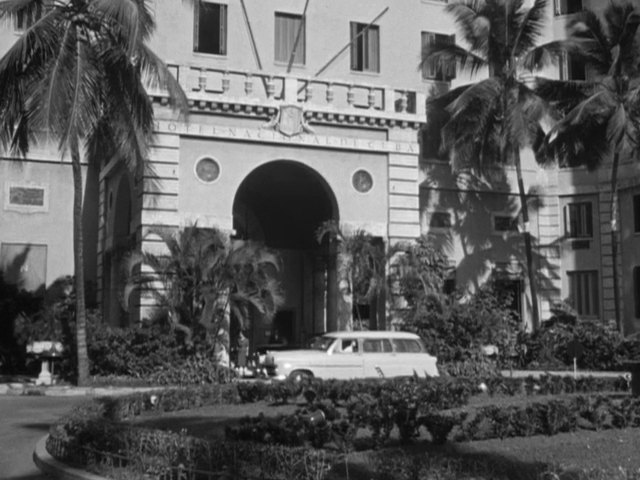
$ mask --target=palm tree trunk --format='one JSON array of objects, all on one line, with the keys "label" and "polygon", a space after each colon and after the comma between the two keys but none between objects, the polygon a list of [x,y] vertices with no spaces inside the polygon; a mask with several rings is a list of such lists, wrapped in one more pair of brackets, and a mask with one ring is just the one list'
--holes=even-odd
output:
[{"label": "palm tree trunk", "polygon": [[521,212],[523,223],[523,237],[525,245],[525,252],[526,262],[532,305],[532,326],[533,330],[537,329],[540,323],[538,303],[537,286],[536,275],[534,270],[533,259],[531,235],[529,231],[529,219],[528,208],[522,173],[520,154],[519,150],[516,146],[513,150],[517,176],[518,189],[521,206]]},{"label": "palm tree trunk", "polygon": [[87,384],[89,377],[89,364],[86,339],[86,328],[87,318],[85,300],[84,255],[82,214],[83,192],[80,155],[77,137],[73,137],[70,141],[74,194],[73,211],[74,270],[76,297],[76,323],[77,369],[77,384],[82,386]]},{"label": "palm tree trunk", "polygon": [[610,219],[611,225],[611,247],[614,301],[614,311],[616,326],[621,333],[624,327],[621,323],[620,306],[620,302],[618,284],[617,253],[617,234],[618,226],[617,222],[618,212],[618,184],[617,180],[619,160],[619,153],[615,152],[613,159],[612,168],[610,181],[611,181]]}]

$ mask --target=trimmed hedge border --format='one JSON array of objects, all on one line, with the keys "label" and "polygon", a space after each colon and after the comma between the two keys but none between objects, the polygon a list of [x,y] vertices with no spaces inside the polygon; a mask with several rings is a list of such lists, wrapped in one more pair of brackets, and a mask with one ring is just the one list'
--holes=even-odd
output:
[{"label": "trimmed hedge border", "polygon": [[[606,379],[547,376],[539,379],[491,378],[483,380],[459,377],[383,379],[355,381],[326,381],[262,383],[258,382],[186,387],[140,392],[124,396],[98,398],[77,407],[51,429],[48,449],[56,459],[78,465],[112,463],[117,456],[144,472],[181,468],[243,469],[249,478],[253,475],[272,477],[279,471],[289,471],[289,478],[323,478],[327,464],[325,452],[306,448],[310,445],[317,448],[331,441],[343,452],[351,450],[357,428],[369,428],[377,446],[384,444],[393,428],[398,428],[402,439],[407,440],[414,436],[422,424],[431,431],[434,441],[444,441],[456,425],[461,429],[466,416],[453,410],[467,404],[470,396],[484,390],[491,394],[513,395],[523,392],[527,394],[572,393],[593,389],[597,391],[625,391],[628,387],[626,379]],[[300,410],[294,416],[277,418],[281,423],[262,435],[249,435],[241,430],[230,431],[229,447],[222,456],[215,457],[214,448],[206,442],[180,434],[130,427],[120,422],[146,412],[167,412],[216,405],[267,400],[284,403],[301,395],[307,400],[307,409]],[[502,411],[514,412],[511,416],[518,419],[525,415],[518,410],[484,408],[482,416],[496,420]],[[314,423],[310,416],[320,408],[326,422]],[[290,446],[255,444],[256,440],[281,443]],[[343,419],[337,412],[338,405],[348,412]],[[265,458],[280,459],[278,465],[269,464]],[[512,435],[508,429],[500,435]],[[294,465],[303,470],[293,472]],[[549,413],[540,416],[547,419]]]}]

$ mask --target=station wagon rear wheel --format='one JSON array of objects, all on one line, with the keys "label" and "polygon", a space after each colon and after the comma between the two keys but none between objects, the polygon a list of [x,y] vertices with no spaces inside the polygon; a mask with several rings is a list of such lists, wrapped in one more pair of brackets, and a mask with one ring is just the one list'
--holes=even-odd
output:
[{"label": "station wagon rear wheel", "polygon": [[311,372],[303,370],[296,370],[290,373],[289,377],[290,379],[297,383],[307,381],[312,379],[313,378],[313,374]]}]

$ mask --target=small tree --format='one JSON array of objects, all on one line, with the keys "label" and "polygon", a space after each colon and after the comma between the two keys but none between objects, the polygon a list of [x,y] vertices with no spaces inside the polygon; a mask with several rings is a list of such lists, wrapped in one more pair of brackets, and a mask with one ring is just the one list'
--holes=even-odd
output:
[{"label": "small tree", "polygon": [[132,293],[142,289],[153,297],[157,303],[156,315],[163,315],[172,327],[183,332],[187,343],[191,343],[195,331],[203,329],[208,337],[220,342],[218,333],[221,329],[227,333],[229,328],[229,311],[240,323],[240,328],[247,328],[254,310],[267,317],[272,317],[283,303],[284,297],[276,277],[280,264],[275,254],[257,243],[230,240],[228,236],[216,228],[199,228],[195,225],[178,231],[158,227],[150,231],[148,235],[156,235],[166,244],[167,252],[163,256],[140,251],[132,253],[126,263],[128,279],[124,294],[124,302],[127,306]]},{"label": "small tree", "polygon": [[[384,247],[381,242],[377,242],[375,237],[361,229],[349,234],[345,234],[336,221],[331,220],[322,223],[316,233],[317,241],[321,242],[326,238],[336,243],[338,259],[338,274],[339,280],[343,285],[341,293],[349,310],[349,327],[353,328],[353,302],[360,304],[370,304],[383,289],[385,281],[385,256]],[[359,309],[356,307],[357,321],[362,327],[362,320]]]},{"label": "small tree", "polygon": [[406,301],[407,307],[404,313],[403,328],[418,334],[424,339],[432,353],[436,354],[441,361],[456,361],[477,360],[480,354],[480,346],[488,344],[497,345],[503,353],[508,349],[518,328],[519,321],[508,308],[510,299],[493,288],[489,282],[471,294],[462,291],[449,293],[445,288],[445,282],[450,273],[450,266],[447,258],[436,245],[433,238],[423,235],[416,243],[398,246],[392,261],[390,281],[397,286],[396,290]]}]

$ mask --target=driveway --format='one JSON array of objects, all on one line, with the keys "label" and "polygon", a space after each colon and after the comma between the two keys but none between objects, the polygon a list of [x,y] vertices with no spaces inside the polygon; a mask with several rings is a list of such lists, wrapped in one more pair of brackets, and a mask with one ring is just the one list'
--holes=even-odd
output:
[{"label": "driveway", "polygon": [[87,396],[72,397],[23,396],[0,396],[0,480],[27,480],[46,479],[32,462],[32,455],[36,442],[48,432],[49,425],[71,409],[75,405],[87,400]]}]

